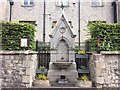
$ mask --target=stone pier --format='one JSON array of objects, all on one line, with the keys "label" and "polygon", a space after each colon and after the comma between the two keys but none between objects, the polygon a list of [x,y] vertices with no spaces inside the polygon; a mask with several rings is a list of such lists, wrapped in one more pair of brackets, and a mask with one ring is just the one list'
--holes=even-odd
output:
[{"label": "stone pier", "polygon": [[92,80],[95,87],[120,87],[120,51],[103,51],[99,54],[93,54],[91,57],[90,62],[90,66],[91,80]]},{"label": "stone pier", "polygon": [[37,53],[32,51],[0,51],[0,67],[1,65],[0,71],[1,69],[0,74],[1,74],[0,77],[0,86],[4,87],[2,88],[7,87],[32,87],[32,83],[35,78],[36,73],[37,61]]}]

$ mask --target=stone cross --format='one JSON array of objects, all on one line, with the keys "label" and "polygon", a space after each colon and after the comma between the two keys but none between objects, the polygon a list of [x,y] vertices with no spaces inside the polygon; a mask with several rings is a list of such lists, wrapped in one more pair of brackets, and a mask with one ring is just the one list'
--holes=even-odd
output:
[{"label": "stone cross", "polygon": [[62,11],[64,8],[63,1],[62,3],[61,1],[61,5]]}]

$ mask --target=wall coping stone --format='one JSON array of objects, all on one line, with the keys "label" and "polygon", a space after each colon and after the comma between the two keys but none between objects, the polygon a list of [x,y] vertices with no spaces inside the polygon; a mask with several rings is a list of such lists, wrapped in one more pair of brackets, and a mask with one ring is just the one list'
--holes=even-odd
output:
[{"label": "wall coping stone", "polygon": [[120,55],[120,51],[101,51],[100,54],[107,55]]},{"label": "wall coping stone", "polygon": [[25,54],[26,55],[37,54],[38,52],[28,50],[24,51],[8,51],[2,50],[1,52],[0,50],[0,55],[14,55]]}]

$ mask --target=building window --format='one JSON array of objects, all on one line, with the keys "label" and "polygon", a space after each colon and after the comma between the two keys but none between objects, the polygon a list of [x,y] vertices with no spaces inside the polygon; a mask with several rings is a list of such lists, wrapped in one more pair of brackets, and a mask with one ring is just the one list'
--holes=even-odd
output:
[{"label": "building window", "polygon": [[54,28],[57,22],[58,21],[53,21],[52,24],[52,28]]},{"label": "building window", "polygon": [[33,0],[23,0],[23,6],[33,6]]},{"label": "building window", "polygon": [[32,24],[36,26],[37,26],[36,22],[34,21],[18,21],[22,23],[27,23]]},{"label": "building window", "polygon": [[76,0],[73,0],[73,4],[77,3],[76,2]]},{"label": "building window", "polygon": [[92,23],[98,23],[96,22],[106,23],[106,21],[88,21],[88,25]]},{"label": "building window", "polygon": [[90,0],[91,6],[103,6],[103,4],[102,0]]},{"label": "building window", "polygon": [[60,6],[59,7],[63,5],[64,6],[68,6],[68,0],[56,0],[56,6]]}]

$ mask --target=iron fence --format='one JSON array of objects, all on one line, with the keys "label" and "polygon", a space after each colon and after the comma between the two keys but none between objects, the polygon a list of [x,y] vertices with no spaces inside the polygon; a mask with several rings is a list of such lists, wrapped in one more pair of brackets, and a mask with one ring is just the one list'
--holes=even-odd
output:
[{"label": "iron fence", "polygon": [[49,69],[50,56],[50,52],[46,51],[40,51],[39,49],[38,54],[38,68],[41,66],[43,66],[48,69]]}]

